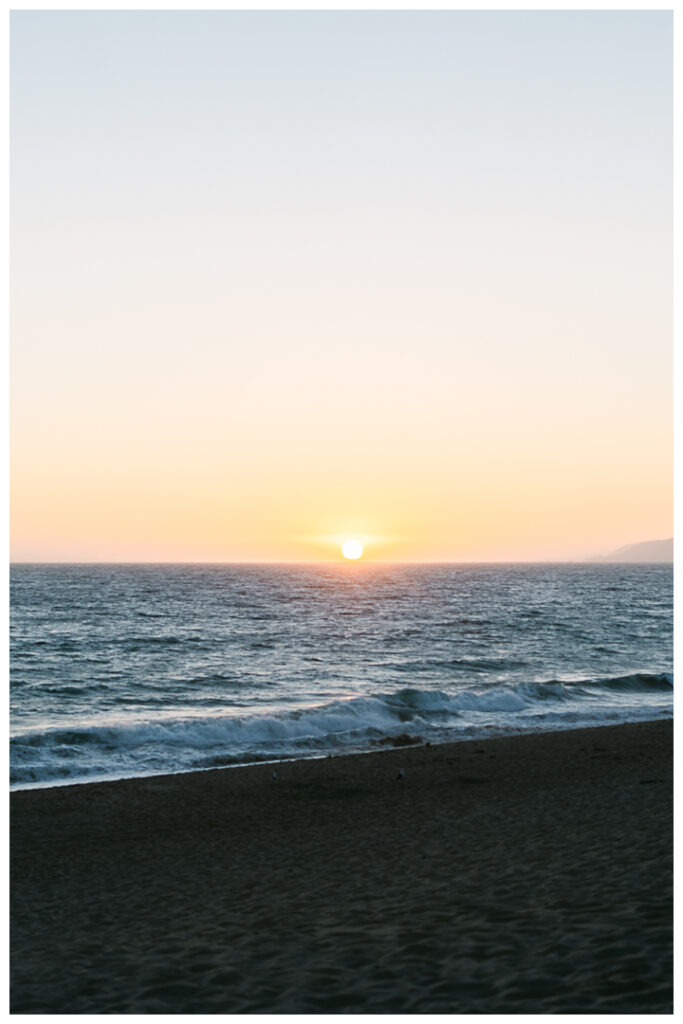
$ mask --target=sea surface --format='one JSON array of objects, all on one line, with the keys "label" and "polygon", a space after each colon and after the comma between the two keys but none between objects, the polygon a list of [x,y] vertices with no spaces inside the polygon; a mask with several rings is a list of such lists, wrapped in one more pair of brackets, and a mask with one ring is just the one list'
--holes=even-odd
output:
[{"label": "sea surface", "polygon": [[375,750],[411,742],[432,743],[513,733],[534,732],[671,717],[673,568],[659,565],[390,565],[350,563],[322,565],[16,565],[11,568],[11,787],[20,788],[203,769],[263,761]]}]

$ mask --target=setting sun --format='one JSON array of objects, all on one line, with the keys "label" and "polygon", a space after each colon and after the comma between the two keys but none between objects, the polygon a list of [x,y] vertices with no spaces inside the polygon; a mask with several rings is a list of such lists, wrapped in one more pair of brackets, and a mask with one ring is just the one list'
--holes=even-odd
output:
[{"label": "setting sun", "polygon": [[342,553],[345,559],[356,560],[361,558],[364,550],[363,545],[360,541],[353,539],[347,539],[342,546]]}]

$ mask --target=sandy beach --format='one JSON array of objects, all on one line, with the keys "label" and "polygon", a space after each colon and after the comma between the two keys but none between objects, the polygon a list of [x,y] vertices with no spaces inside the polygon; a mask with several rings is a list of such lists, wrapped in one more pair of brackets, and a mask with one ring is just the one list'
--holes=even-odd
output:
[{"label": "sandy beach", "polygon": [[373,754],[281,764],[275,781],[271,765],[13,793],[11,799],[11,1011],[18,1013],[672,1013],[672,727],[670,721],[434,746],[386,750]]}]

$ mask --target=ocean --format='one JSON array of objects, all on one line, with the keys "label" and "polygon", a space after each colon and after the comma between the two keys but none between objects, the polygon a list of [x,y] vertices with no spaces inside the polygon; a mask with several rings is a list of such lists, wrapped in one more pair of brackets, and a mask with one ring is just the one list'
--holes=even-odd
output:
[{"label": "ocean", "polygon": [[11,788],[20,789],[374,750],[410,743],[435,743],[514,733],[546,731],[671,717],[673,712],[673,570],[664,565],[402,565],[338,563],[318,565],[12,565],[10,606]]}]

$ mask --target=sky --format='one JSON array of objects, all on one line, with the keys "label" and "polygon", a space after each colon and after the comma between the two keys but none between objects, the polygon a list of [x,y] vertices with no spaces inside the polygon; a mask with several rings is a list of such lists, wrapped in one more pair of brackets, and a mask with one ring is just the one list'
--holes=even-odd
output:
[{"label": "sky", "polygon": [[78,12],[22,11],[11,16],[11,555],[14,561],[312,561],[338,558],[343,539],[361,539],[367,559],[394,561],[574,560],[672,534],[672,13],[664,11],[486,12]]}]

